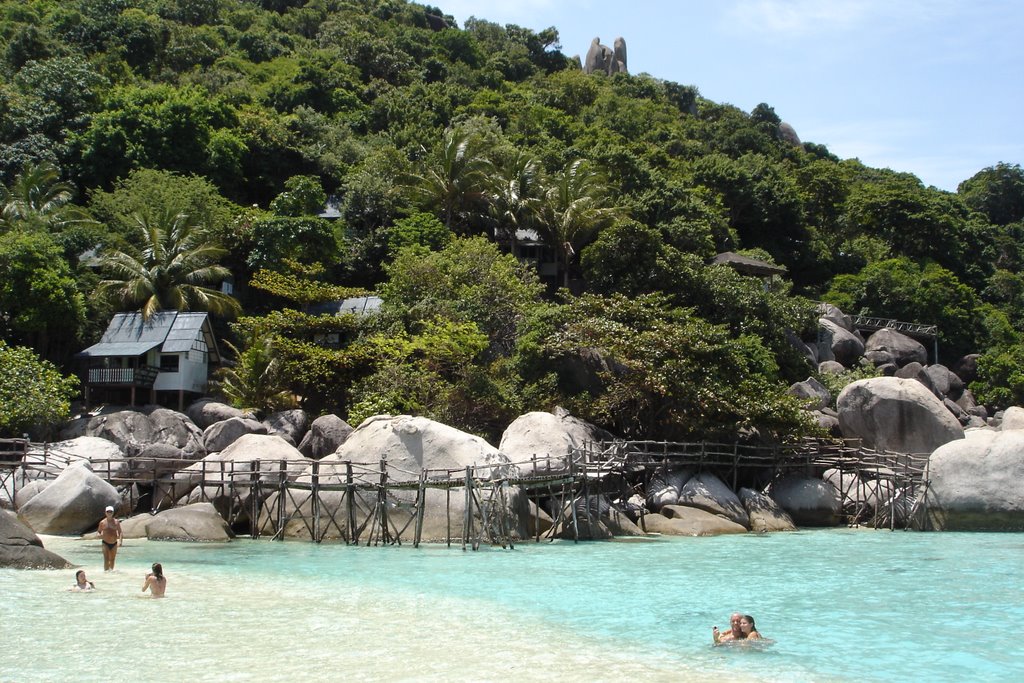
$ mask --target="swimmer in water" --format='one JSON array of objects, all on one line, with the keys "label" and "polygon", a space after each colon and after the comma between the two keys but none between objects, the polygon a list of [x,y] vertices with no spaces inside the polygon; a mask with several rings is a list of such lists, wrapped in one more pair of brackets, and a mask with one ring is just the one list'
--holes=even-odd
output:
[{"label": "swimmer in water", "polygon": [[714,626],[712,630],[713,640],[715,644],[736,640],[740,640],[745,638],[740,625],[743,615],[737,612],[730,615],[730,630],[725,632],[720,632],[717,626]]},{"label": "swimmer in water", "polygon": [[163,575],[162,570],[162,566],[159,562],[152,565],[152,572],[147,575],[144,584],[142,588],[142,592],[149,590],[153,598],[163,598],[165,594],[167,580]]},{"label": "swimmer in water", "polygon": [[75,576],[76,582],[72,587],[68,588],[68,591],[75,592],[89,592],[95,589],[93,582],[87,580],[84,570],[78,570]]}]

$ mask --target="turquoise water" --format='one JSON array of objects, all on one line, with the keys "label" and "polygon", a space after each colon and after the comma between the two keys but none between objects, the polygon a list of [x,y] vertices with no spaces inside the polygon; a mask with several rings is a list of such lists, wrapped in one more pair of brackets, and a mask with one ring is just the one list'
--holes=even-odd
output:
[{"label": "turquoise water", "polygon": [[[521,544],[514,550],[485,549],[475,553],[442,546],[373,548],[253,541],[208,545],[128,541],[120,552],[117,571],[104,575],[98,542],[46,537],[46,546],[83,566],[99,588],[94,594],[67,594],[74,570],[39,572],[0,570],[0,681],[94,681],[433,680],[592,681],[637,680],[880,681],[1005,681],[1024,676],[1018,624],[1024,622],[1024,534],[916,533],[841,529],[782,534],[660,539],[652,542]],[[732,610],[754,614],[762,633],[778,642],[765,651],[710,647],[710,626],[726,627]],[[162,561],[169,582],[167,600],[137,597],[152,561]]]}]

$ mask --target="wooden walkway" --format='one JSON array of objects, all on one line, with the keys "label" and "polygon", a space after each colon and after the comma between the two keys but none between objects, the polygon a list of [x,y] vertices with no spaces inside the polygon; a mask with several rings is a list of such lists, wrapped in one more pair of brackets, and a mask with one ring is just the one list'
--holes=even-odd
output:
[{"label": "wooden walkway", "polygon": [[[254,538],[300,538],[368,545],[421,544],[429,506],[433,505],[435,525],[442,498],[445,517],[445,542],[476,550],[482,545],[512,548],[520,540],[582,539],[608,506],[622,507],[635,494],[643,495],[653,476],[680,468],[713,473],[735,491],[742,485],[760,490],[794,471],[819,478],[826,469],[837,471],[833,481],[844,494],[843,522],[885,528],[911,528],[918,508],[926,502],[927,456],[876,452],[851,442],[811,441],[784,449],[704,442],[617,441],[589,443],[562,456],[452,470],[403,471],[382,460],[375,464],[305,460],[237,462],[197,461],[180,470],[184,462],[135,458],[91,463],[94,472],[121,490],[127,509],[156,511],[185,502],[212,502],[233,528]],[[18,443],[9,447],[21,457],[0,458],[0,488],[12,501],[18,490],[34,479],[54,479],[75,457],[43,444]],[[852,485],[863,480],[874,482],[871,496],[861,495]],[[527,499],[530,518],[524,534],[521,496]],[[542,519],[541,509],[549,510],[552,523]]]}]

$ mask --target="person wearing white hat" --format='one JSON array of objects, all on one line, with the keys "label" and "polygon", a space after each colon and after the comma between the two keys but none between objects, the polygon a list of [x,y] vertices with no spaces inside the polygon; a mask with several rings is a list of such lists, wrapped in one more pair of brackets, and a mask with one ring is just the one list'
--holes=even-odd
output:
[{"label": "person wearing white hat", "polygon": [[120,524],[114,516],[114,508],[108,505],[105,510],[105,516],[100,522],[98,528],[98,533],[101,539],[104,562],[104,571],[113,571],[117,552],[119,545],[123,543],[122,529]]}]

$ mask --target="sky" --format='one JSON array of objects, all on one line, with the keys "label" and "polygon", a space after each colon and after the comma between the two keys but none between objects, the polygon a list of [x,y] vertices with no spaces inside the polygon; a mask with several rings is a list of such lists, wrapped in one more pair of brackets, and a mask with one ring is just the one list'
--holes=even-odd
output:
[{"label": "sky", "polygon": [[1024,165],[1024,0],[432,0],[428,3],[455,17],[460,27],[472,16],[501,24],[515,24],[537,31],[553,26],[558,30],[563,54],[584,56],[594,36],[610,47],[619,35],[626,41],[629,72],[697,87],[702,97],[749,111],[765,102],[807,142],[823,144],[840,158],[857,158],[869,166],[913,173],[927,185],[954,192],[960,182],[999,162]]}]

